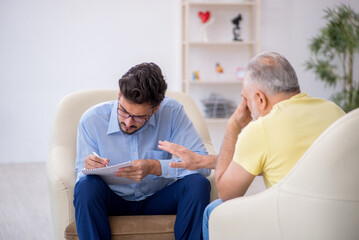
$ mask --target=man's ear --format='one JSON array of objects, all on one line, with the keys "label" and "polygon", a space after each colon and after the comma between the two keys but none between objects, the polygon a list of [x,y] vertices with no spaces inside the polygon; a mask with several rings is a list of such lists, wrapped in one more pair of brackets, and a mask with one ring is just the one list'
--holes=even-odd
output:
[{"label": "man's ear", "polygon": [[119,91],[118,98],[119,100],[121,96],[121,91]]},{"label": "man's ear", "polygon": [[266,95],[262,91],[258,90],[257,92],[256,90],[255,97],[255,102],[257,106],[257,109],[262,111],[266,109],[268,105],[268,99]]},{"label": "man's ear", "polygon": [[158,110],[160,106],[160,103],[158,106],[154,108],[153,114],[155,114]]}]

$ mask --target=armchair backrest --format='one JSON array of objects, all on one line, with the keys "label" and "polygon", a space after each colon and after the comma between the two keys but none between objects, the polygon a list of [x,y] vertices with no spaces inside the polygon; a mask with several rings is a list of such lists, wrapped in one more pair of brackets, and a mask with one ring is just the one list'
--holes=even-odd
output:
[{"label": "armchair backrest", "polygon": [[[279,184],[278,206],[279,218],[281,223],[282,235],[285,239],[290,239],[293,234],[297,235],[297,239],[319,238],[324,239],[354,239],[359,237],[352,234],[359,234],[358,228],[359,218],[359,176],[358,172],[359,168],[359,108],[342,117],[334,123],[322,134],[317,139],[283,180]],[[356,224],[355,229],[350,225]]]},{"label": "armchair backrest", "polygon": [[[92,106],[98,103],[117,99],[119,90],[89,90],[81,91],[70,94],[62,99],[59,104],[55,113],[50,142],[49,153],[47,165],[47,172],[51,209],[55,235],[55,239],[63,239],[65,227],[74,220],[73,194],[76,178],[75,169],[76,147],[76,142],[78,123],[83,113]],[[167,91],[166,95],[175,99],[183,105],[187,114],[192,121],[196,129],[202,138],[209,153],[214,155],[214,151],[211,142],[209,133],[203,117],[195,102],[186,94],[179,92]],[[216,192],[211,193],[212,199],[216,197]]]},{"label": "armchair backrest", "polygon": [[293,240],[300,239],[359,239],[359,176],[358,172],[359,166],[359,108],[340,118],[321,134],[286,176],[278,183],[272,187],[256,195],[229,200],[214,209],[210,216],[209,225],[210,239],[289,239]]}]

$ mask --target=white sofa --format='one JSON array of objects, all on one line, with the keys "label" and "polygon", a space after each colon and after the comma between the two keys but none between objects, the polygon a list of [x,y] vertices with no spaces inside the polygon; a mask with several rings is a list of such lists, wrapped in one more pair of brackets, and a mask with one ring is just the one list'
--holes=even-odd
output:
[{"label": "white sofa", "polygon": [[[70,94],[62,99],[57,108],[52,129],[47,166],[47,174],[54,233],[54,239],[64,239],[66,234],[66,239],[78,239],[74,219],[73,195],[76,178],[75,169],[76,147],[76,139],[78,123],[80,118],[85,110],[94,105],[101,102],[117,99],[119,90],[88,90],[77,92]],[[112,239],[174,239],[173,230],[175,215],[165,215],[163,216],[123,216],[111,217],[110,221],[112,232]],[[186,112],[205,143],[207,150],[210,154],[215,154],[211,142],[209,133],[203,117],[196,104],[188,95],[179,92],[167,91],[166,95],[176,99],[183,105]],[[212,188],[211,195],[211,200],[216,199],[217,195],[212,172],[210,178]]]},{"label": "white sofa", "polygon": [[226,202],[214,209],[209,220],[209,232],[210,240],[259,239],[305,240],[309,239],[342,240],[349,240],[359,239],[359,108],[342,117],[334,123],[317,139],[283,180],[271,188],[259,194],[247,197],[237,198]]}]

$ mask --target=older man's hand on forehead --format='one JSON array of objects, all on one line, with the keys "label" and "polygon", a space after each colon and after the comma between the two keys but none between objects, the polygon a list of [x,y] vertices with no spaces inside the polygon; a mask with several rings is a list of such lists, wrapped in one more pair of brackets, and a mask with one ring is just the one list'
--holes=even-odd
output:
[{"label": "older man's hand on forehead", "polygon": [[238,106],[237,107],[235,111],[232,115],[229,121],[229,125],[230,123],[234,129],[237,129],[238,133],[242,130],[241,129],[248,125],[253,119],[251,115],[251,113],[247,105],[247,102],[245,98],[242,98],[242,100]]}]

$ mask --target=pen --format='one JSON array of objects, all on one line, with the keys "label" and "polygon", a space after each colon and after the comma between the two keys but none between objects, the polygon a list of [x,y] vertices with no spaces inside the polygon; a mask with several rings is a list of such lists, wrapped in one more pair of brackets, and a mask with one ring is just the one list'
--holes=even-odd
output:
[{"label": "pen", "polygon": [[[95,152],[92,153],[97,157],[103,159]],[[106,167],[109,167],[107,166],[109,165],[105,164]]]}]

